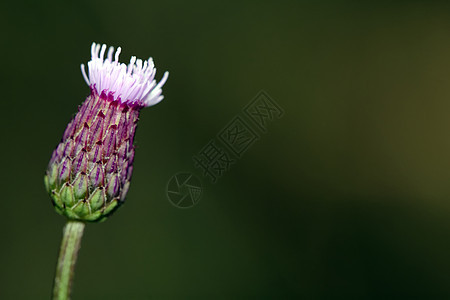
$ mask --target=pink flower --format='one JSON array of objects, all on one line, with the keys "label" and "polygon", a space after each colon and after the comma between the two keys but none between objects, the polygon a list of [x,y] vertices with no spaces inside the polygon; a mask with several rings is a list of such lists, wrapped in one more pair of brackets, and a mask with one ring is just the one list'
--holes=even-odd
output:
[{"label": "pink flower", "polygon": [[45,180],[47,190],[57,211],[71,219],[87,221],[101,221],[111,214],[124,202],[130,183],[133,166],[134,152],[133,141],[140,109],[159,103],[163,98],[161,89],[169,76],[166,71],[158,84],[155,79],[156,69],[151,58],[146,61],[132,57],[128,65],[119,62],[120,46],[116,51],[113,58],[114,48],[110,47],[105,59],[106,46],[93,43],[91,48],[92,58],[88,63],[88,75],[85,70],[85,66],[81,65],[84,78],[91,89],[91,93],[80,107],[78,112],[68,125],[61,141],[54,151],[46,173]]}]

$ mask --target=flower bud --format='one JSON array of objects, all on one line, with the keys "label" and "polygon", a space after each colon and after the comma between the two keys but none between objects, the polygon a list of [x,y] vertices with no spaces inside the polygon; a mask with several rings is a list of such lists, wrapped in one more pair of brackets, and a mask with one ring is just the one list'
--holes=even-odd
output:
[{"label": "flower bud", "polygon": [[157,85],[154,77],[156,72],[152,58],[145,61],[132,57],[129,65],[119,63],[118,59],[121,49],[117,49],[113,60],[114,49],[110,47],[106,59],[104,59],[106,47],[93,43],[92,48],[92,58],[88,65],[89,75],[88,77],[82,64],[82,72],[91,92],[65,130],[61,141],[54,151],[45,176],[45,185],[57,212],[71,219],[86,221],[101,221],[110,215],[123,203],[130,184],[135,149],[133,143],[140,110],[145,107],[154,105],[163,99],[161,88],[167,79],[167,71]]}]

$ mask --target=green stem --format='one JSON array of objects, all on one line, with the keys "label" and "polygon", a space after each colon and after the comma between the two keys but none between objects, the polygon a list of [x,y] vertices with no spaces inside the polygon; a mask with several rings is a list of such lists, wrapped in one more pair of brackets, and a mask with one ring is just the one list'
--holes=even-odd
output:
[{"label": "green stem", "polygon": [[56,269],[53,291],[53,300],[63,300],[70,299],[71,285],[73,277],[77,256],[81,241],[85,225],[83,222],[75,221],[68,221],[65,226],[63,232],[63,237]]}]

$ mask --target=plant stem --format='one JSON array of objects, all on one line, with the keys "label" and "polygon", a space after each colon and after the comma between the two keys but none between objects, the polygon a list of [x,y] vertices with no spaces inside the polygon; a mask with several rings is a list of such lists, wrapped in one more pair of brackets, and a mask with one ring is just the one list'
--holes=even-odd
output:
[{"label": "plant stem", "polygon": [[71,285],[73,277],[77,256],[81,241],[85,225],[83,222],[69,220],[66,224],[63,231],[63,236],[61,244],[59,256],[57,264],[54,284],[53,289],[53,300],[63,300],[70,299]]}]

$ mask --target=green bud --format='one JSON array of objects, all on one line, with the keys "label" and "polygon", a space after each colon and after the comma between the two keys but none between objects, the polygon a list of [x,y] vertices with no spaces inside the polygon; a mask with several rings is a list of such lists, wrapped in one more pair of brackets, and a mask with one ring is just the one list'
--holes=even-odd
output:
[{"label": "green bud", "polygon": [[91,209],[95,211],[101,208],[104,204],[106,199],[105,198],[104,189],[102,188],[97,188],[92,194],[88,201],[91,207]]},{"label": "green bud", "polygon": [[73,187],[70,184],[66,183],[65,183],[61,190],[60,195],[60,199],[64,206],[67,207],[72,207],[75,203],[75,199],[73,191]]}]

